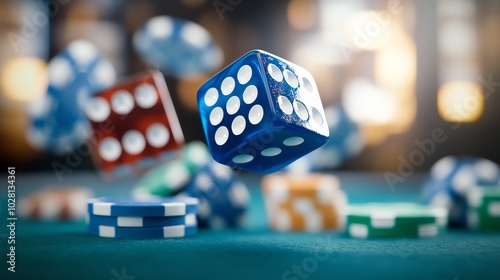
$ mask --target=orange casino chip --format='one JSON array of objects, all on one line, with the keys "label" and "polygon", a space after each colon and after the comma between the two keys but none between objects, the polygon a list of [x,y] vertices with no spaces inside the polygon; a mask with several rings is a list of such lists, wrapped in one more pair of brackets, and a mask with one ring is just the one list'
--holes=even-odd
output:
[{"label": "orange casino chip", "polygon": [[331,229],[342,229],[344,225],[345,210],[347,203],[346,195],[340,189],[340,183],[337,177],[331,175],[321,174],[287,175],[289,174],[272,174],[264,177],[262,183],[269,224],[274,230],[289,231],[317,231]]},{"label": "orange casino chip", "polygon": [[63,188],[47,188],[40,191],[24,197],[20,201],[18,207],[18,214],[24,218],[36,220],[72,220],[79,219],[84,217],[87,209],[87,200],[92,197],[92,191],[86,188],[78,187],[67,187]]}]

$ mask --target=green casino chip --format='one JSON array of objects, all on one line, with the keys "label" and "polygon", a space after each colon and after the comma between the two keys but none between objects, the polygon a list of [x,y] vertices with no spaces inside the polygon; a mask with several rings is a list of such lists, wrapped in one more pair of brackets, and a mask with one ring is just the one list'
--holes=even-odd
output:
[{"label": "green casino chip", "polygon": [[207,164],[210,159],[210,155],[205,144],[196,140],[184,146],[181,151],[181,157],[178,159],[174,159],[146,173],[139,181],[133,192],[133,197],[164,196],[172,196],[182,191],[186,185],[190,182],[194,175],[198,172],[200,168]]},{"label": "green casino chip", "polygon": [[186,166],[192,174],[197,173],[201,167],[205,166],[210,160],[211,156],[206,145],[202,142],[198,141],[195,141],[190,143],[183,148],[181,153],[181,157]]},{"label": "green casino chip", "polygon": [[393,238],[432,237],[440,235],[446,230],[448,211],[443,208],[436,208],[423,205],[408,203],[389,203],[385,204],[371,203],[370,204],[356,205],[349,207],[347,215],[347,225],[346,230],[348,235],[358,238]]},{"label": "green casino chip", "polygon": [[500,231],[500,187],[490,187],[488,188],[471,188],[467,194],[467,198],[469,207],[468,212],[468,227],[472,229],[487,231]]},{"label": "green casino chip", "polygon": [[175,159],[150,171],[143,176],[138,183],[133,195],[138,195],[142,194],[146,195],[167,196],[175,195],[176,193],[180,192],[189,181],[192,175],[189,170],[181,159]]}]

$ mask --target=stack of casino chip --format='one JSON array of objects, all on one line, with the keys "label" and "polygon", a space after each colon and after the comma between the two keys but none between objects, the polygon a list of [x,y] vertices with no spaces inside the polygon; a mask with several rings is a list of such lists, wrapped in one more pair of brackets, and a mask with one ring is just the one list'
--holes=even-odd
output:
[{"label": "stack of casino chip", "polygon": [[500,187],[485,188],[475,188],[469,191],[467,195],[469,207],[468,212],[468,227],[471,229],[489,231],[500,231]]},{"label": "stack of casino chip", "polygon": [[427,204],[433,206],[444,207],[449,210],[449,225],[459,227],[465,227],[469,224],[468,217],[469,207],[467,199],[467,193],[476,189],[490,188],[500,184],[500,169],[498,165],[491,161],[483,158],[467,156],[449,156],[441,159],[432,166],[429,177],[423,188],[423,201]]},{"label": "stack of casino chip", "polygon": [[52,187],[43,189],[38,192],[23,197],[20,201],[18,207],[18,212],[21,217],[33,220],[45,220],[49,221],[60,220],[72,220],[83,219],[86,212],[86,202],[92,195],[92,191],[86,188],[80,187]]},{"label": "stack of casino chip", "polygon": [[427,237],[435,237],[443,234],[446,230],[447,226],[448,212],[445,208],[433,207],[418,204],[408,203],[386,203],[382,204],[372,203],[361,205],[352,205],[348,208],[346,220],[346,232],[349,236],[357,238],[404,238]]},{"label": "stack of casino chip", "polygon": [[249,202],[249,194],[247,188],[237,177],[231,168],[217,163],[212,159],[205,144],[201,142],[191,142],[182,148],[180,158],[172,160],[152,170],[143,176],[139,181],[136,188],[133,192],[133,196],[137,198],[185,196],[198,198],[200,202],[200,209],[197,216],[199,227],[219,228],[226,227],[241,227],[246,221],[246,212]]},{"label": "stack of casino chip", "polygon": [[197,226],[196,215],[199,205],[198,199],[189,197],[179,198],[157,198],[137,199],[122,197],[102,197],[92,199],[88,201],[88,207],[87,222],[89,235],[90,234],[102,237],[115,238],[132,238],[136,239],[147,238],[171,238],[191,236],[197,233]]},{"label": "stack of casino chip", "polygon": [[279,174],[273,174],[263,177],[262,184],[269,224],[272,229],[280,231],[316,231],[338,229],[343,229],[345,222],[345,211],[347,203],[347,199],[344,193],[340,189],[340,184],[338,178],[332,175],[316,174],[293,175]]}]

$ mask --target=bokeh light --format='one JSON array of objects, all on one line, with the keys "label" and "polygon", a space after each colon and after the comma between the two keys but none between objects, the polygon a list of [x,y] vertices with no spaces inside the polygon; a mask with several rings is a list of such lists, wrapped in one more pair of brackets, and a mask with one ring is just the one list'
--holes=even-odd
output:
[{"label": "bokeh light", "polygon": [[365,79],[354,79],[348,83],[343,92],[343,103],[349,116],[358,123],[368,125],[372,124],[377,125],[389,124],[397,117],[396,110],[397,103],[393,95],[389,92],[377,86]]},{"label": "bokeh light", "polygon": [[414,83],[416,79],[416,51],[415,46],[411,39],[402,31],[396,31],[391,36],[391,41],[380,50],[375,53],[375,79],[377,83],[382,86],[391,88],[398,87],[403,87]]},{"label": "bokeh light", "polygon": [[47,63],[40,59],[32,57],[23,57],[19,56],[9,59],[3,66],[1,72],[1,88],[4,95],[11,100],[21,102],[28,102],[36,99],[42,96],[47,92],[48,80]]},{"label": "bokeh light", "polygon": [[357,11],[349,18],[346,29],[349,31],[348,38],[350,44],[358,49],[365,50],[374,50],[379,49],[390,39],[390,33],[387,27],[389,23],[387,17],[382,12],[376,11]]},{"label": "bokeh light", "polygon": [[198,110],[197,102],[196,98],[197,92],[201,85],[210,78],[208,75],[200,75],[198,76],[192,76],[188,78],[180,79],[177,85],[177,91],[178,97],[184,106],[190,110],[194,111]]},{"label": "bokeh light", "polygon": [[304,30],[310,29],[315,25],[317,17],[317,8],[314,0],[291,0],[288,6],[287,13],[289,22],[291,26],[297,29]]},{"label": "bokeh light", "polygon": [[470,123],[479,119],[483,112],[484,104],[484,96],[480,85],[473,82],[450,82],[443,85],[440,89],[438,95],[438,109],[439,113],[443,119],[449,122],[455,122]]}]

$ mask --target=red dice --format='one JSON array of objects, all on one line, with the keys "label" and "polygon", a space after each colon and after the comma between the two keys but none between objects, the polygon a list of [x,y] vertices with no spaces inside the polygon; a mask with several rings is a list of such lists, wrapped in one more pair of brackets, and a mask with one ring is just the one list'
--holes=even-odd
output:
[{"label": "red dice", "polygon": [[125,174],[140,174],[163,159],[169,157],[184,144],[184,137],[163,75],[157,71],[148,71],[125,80],[111,88],[97,94],[85,104],[85,112],[92,126],[94,136],[91,142],[95,161],[101,167],[105,174],[110,174],[114,176],[119,176]]}]

